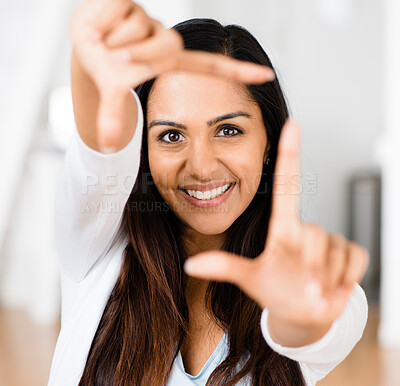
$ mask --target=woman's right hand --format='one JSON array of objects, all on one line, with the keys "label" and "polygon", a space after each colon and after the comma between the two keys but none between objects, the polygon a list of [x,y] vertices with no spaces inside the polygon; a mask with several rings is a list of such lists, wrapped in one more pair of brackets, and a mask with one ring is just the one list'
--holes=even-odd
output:
[{"label": "woman's right hand", "polygon": [[174,30],[164,28],[160,22],[149,17],[139,5],[129,0],[89,0],[78,10],[72,21],[71,28],[75,58],[97,89],[99,100],[96,122],[96,139],[99,148],[113,148],[117,147],[123,134],[126,104],[126,99],[130,89],[165,72],[177,70],[202,72],[230,78],[243,83],[261,83],[275,79],[273,71],[267,67],[231,59],[225,56],[209,53],[184,50],[182,37]]}]

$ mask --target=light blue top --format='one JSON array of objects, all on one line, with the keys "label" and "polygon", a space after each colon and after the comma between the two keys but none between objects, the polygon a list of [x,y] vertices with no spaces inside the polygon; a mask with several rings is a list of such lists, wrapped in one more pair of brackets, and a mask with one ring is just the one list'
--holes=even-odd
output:
[{"label": "light blue top", "polygon": [[[195,375],[188,374],[185,370],[180,350],[178,353],[168,380],[167,386],[204,386],[211,374],[215,369],[228,355],[228,332],[226,331],[214,351],[211,355],[198,374],[194,376]],[[244,386],[250,385],[250,377],[248,376],[240,381],[237,385]]]},{"label": "light blue top", "polygon": [[168,386],[173,385],[194,385],[201,386],[205,385],[209,377],[214,370],[226,357],[228,353],[228,335],[226,331],[214,351],[211,355],[198,374],[194,376],[186,372],[184,366],[180,350],[175,360],[175,362],[167,384]]}]

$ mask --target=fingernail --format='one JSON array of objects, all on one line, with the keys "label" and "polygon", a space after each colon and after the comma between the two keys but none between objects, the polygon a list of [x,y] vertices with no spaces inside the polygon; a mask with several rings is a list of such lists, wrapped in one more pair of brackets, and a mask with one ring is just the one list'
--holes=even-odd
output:
[{"label": "fingernail", "polygon": [[104,154],[108,154],[116,152],[116,148],[114,147],[110,147],[104,146],[100,148],[100,152]]},{"label": "fingernail", "polygon": [[266,74],[268,80],[271,81],[275,80],[276,76],[275,72],[270,68],[266,68],[265,70],[265,74]]},{"label": "fingernail", "polygon": [[252,65],[253,71],[257,74],[255,75],[259,76],[267,81],[271,81],[275,79],[275,73],[271,68],[264,66],[258,65],[254,65],[253,67]]},{"label": "fingernail", "polygon": [[186,260],[183,267],[184,267],[184,269],[187,274],[191,274],[195,272],[196,264],[193,260],[194,259],[189,259],[187,260]]}]

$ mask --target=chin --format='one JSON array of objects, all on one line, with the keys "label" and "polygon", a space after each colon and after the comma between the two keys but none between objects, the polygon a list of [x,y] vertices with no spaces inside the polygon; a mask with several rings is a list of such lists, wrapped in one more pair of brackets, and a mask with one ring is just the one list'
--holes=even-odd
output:
[{"label": "chin", "polygon": [[230,221],[221,221],[220,223],[214,220],[213,221],[198,223],[192,221],[188,222],[185,222],[192,230],[198,233],[211,236],[212,235],[216,235],[221,234],[227,231],[232,224],[233,224],[234,220]]}]

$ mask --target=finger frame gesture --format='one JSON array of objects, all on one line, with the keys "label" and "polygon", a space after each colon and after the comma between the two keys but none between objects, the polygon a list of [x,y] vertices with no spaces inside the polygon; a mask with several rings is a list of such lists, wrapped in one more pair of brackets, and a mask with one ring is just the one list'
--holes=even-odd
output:
[{"label": "finger frame gesture", "polygon": [[[329,234],[318,225],[301,223],[299,215],[300,181],[300,127],[290,119],[283,127],[279,142],[275,169],[272,200],[272,208],[265,248],[257,258],[252,259],[222,251],[207,251],[190,258],[185,262],[185,272],[200,279],[229,282],[236,285],[263,308],[269,311],[269,325],[271,336],[288,345],[300,345],[310,343],[321,337],[341,314],[356,284],[363,278],[368,262],[368,253],[363,247],[346,239],[340,234]],[[290,332],[299,339],[291,339],[286,336]]]}]

